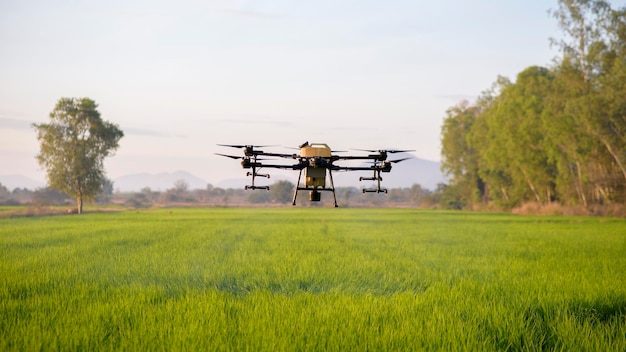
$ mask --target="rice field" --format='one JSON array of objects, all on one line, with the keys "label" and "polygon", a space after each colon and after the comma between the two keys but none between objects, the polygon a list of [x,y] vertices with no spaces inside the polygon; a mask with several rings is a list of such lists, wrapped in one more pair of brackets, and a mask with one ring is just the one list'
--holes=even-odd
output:
[{"label": "rice field", "polygon": [[208,208],[204,209],[166,209],[67,216],[0,218],[0,351],[40,351],[121,350],[180,351],[199,350],[222,351],[364,350],[489,351],[549,350],[626,351],[626,219],[578,217],[538,217],[497,214],[425,211],[405,209],[338,209],[328,208],[234,209]]}]

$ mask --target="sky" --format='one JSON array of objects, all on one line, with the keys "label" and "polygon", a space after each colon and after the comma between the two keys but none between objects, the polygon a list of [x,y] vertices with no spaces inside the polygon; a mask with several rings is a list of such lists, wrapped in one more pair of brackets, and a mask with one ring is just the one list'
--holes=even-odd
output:
[{"label": "sky", "polygon": [[547,13],[558,6],[556,0],[487,0],[291,1],[181,0],[177,1],[79,0],[1,0],[0,5],[0,175],[19,174],[44,181],[46,175],[34,158],[40,149],[32,123],[44,123],[60,97],[88,97],[96,101],[103,119],[117,124],[125,134],[115,155],[104,161],[109,179],[133,173],[155,173],[185,170],[214,184],[223,179],[246,176],[237,162],[213,153],[239,154],[238,150],[220,147],[215,144],[249,144],[276,145],[268,150],[283,152],[306,141],[327,144],[336,150],[400,148],[416,150],[411,155],[428,160],[440,160],[441,127],[447,109],[465,100],[472,102],[501,75],[512,78],[531,65],[549,66],[558,53],[549,45],[549,38],[560,35],[556,20]]}]

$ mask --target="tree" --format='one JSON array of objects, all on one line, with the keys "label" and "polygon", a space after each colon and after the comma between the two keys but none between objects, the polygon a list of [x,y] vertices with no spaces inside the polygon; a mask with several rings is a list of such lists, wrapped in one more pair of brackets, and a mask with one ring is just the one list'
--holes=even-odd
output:
[{"label": "tree", "polygon": [[272,200],[281,203],[288,203],[292,201],[293,192],[295,187],[295,185],[288,181],[284,180],[281,180],[274,183],[270,188],[270,192]]},{"label": "tree", "polygon": [[549,163],[545,148],[545,135],[541,117],[544,110],[543,98],[550,93],[552,74],[547,68],[532,66],[518,74],[516,83],[507,82],[500,87],[500,93],[480,117],[481,121],[474,126],[484,123],[484,128],[480,129],[476,127],[472,129],[474,145],[480,151],[479,174],[491,189],[489,198],[501,206],[510,207],[532,200],[541,203],[549,203],[555,193],[552,184],[554,166]]},{"label": "tree", "polygon": [[481,105],[470,106],[468,102],[465,101],[447,110],[447,116],[443,121],[441,142],[442,146],[441,152],[442,158],[441,168],[444,173],[451,176],[451,185],[455,185],[454,189],[460,192],[460,196],[463,200],[463,204],[473,203],[479,199],[482,195],[483,189],[483,183],[478,173],[478,154],[472,143],[470,134],[474,124],[481,113]]},{"label": "tree", "polygon": [[559,0],[559,8],[553,13],[565,35],[565,39],[557,43],[563,53],[562,61],[559,67],[559,78],[563,82],[559,91],[565,98],[560,105],[555,105],[554,114],[557,120],[567,120],[566,126],[571,129],[576,148],[563,148],[565,168],[569,168],[575,176],[574,183],[580,203],[587,205],[593,201],[601,202],[605,199],[623,199],[623,185],[626,180],[626,147],[624,115],[625,110],[624,97],[625,89],[623,78],[625,73],[626,55],[626,9],[613,10],[606,0]]},{"label": "tree", "polygon": [[494,203],[505,208],[515,207],[529,201],[545,204],[555,201],[568,205],[590,206],[595,204],[622,203],[626,200],[626,77],[626,6],[614,11],[606,0],[558,0],[558,9],[552,12],[564,34],[561,41],[552,40],[561,50],[562,56],[555,59],[555,65],[550,68],[532,66],[518,74],[516,83],[502,77],[472,105],[463,103],[448,110],[442,126],[442,170],[451,176],[450,186],[440,191],[438,196],[442,206],[451,208],[474,207],[480,197],[483,204]]},{"label": "tree", "polygon": [[98,195],[97,193],[96,199],[99,203],[104,204],[109,203],[111,200],[113,195],[114,187],[114,182],[106,177],[104,177],[102,181],[101,189],[99,193]]},{"label": "tree", "polygon": [[92,200],[101,190],[105,174],[103,163],[105,157],[112,155],[118,147],[118,142],[125,135],[115,124],[102,120],[95,101],[88,98],[60,98],[50,116],[50,123],[34,124],[40,144],[40,152],[35,158],[46,171],[49,186],[63,192],[75,198],[77,203],[77,213],[81,215],[84,200]]},{"label": "tree", "polygon": [[248,197],[248,201],[253,204],[268,203],[272,200],[271,199],[269,192],[259,191],[254,191],[256,192],[251,192],[249,196]]},{"label": "tree", "polygon": [[62,205],[67,204],[72,200],[69,196],[63,192],[47,187],[43,188],[36,189],[32,194],[32,200],[33,204],[40,205]]},{"label": "tree", "polygon": [[191,199],[188,192],[189,186],[188,182],[183,179],[180,179],[174,182],[174,188],[167,189],[162,199],[166,202],[183,202],[190,201]]},{"label": "tree", "polygon": [[5,197],[10,196],[11,192],[5,186],[0,183],[0,199]]}]

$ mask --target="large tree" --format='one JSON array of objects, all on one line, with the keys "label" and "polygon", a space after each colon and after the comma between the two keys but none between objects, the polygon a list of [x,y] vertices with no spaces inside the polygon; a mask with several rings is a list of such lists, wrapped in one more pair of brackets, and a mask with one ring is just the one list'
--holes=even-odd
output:
[{"label": "large tree", "polygon": [[559,0],[559,8],[553,13],[565,35],[563,40],[557,43],[564,54],[557,72],[562,83],[558,92],[566,97],[562,104],[556,106],[556,119],[567,120],[567,125],[574,133],[576,149],[563,150],[567,163],[575,165],[576,185],[581,203],[586,205],[591,202],[605,199],[624,200],[624,183],[626,179],[626,145],[624,135],[626,126],[624,96],[626,92],[623,79],[626,72],[626,52],[624,42],[626,38],[626,8],[612,9],[609,2],[602,0]]},{"label": "large tree", "polygon": [[[472,131],[471,140],[480,154],[479,174],[491,189],[490,198],[500,205],[506,207],[513,207],[523,202],[533,200],[539,203],[548,203],[553,198],[554,190],[552,186],[553,170],[545,151],[545,136],[541,117],[543,112],[544,98],[551,90],[552,75],[548,69],[534,66],[528,68],[519,74],[515,83],[499,79],[500,93],[488,108],[483,111]],[[477,128],[483,124],[483,128]]]},{"label": "large tree", "polygon": [[473,105],[463,104],[449,110],[442,126],[442,168],[451,176],[450,185],[444,192],[454,194],[461,204],[474,205],[480,196],[481,203],[494,204],[508,208],[517,206],[529,201],[545,204],[555,201],[568,205],[593,206],[599,204],[626,202],[626,68],[626,7],[614,10],[606,0],[558,0],[558,9],[552,12],[563,32],[562,40],[554,41],[562,52],[551,68],[529,67],[518,75],[515,83],[502,78]]},{"label": "large tree", "polygon": [[50,116],[50,123],[32,124],[37,132],[37,137],[40,143],[40,152],[36,157],[39,163],[46,170],[49,187],[62,191],[75,198],[77,202],[77,212],[81,215],[84,200],[92,200],[101,190],[105,174],[103,163],[104,158],[113,154],[118,147],[118,142],[124,135],[117,125],[103,120],[98,112],[96,103],[88,98],[60,98]]}]

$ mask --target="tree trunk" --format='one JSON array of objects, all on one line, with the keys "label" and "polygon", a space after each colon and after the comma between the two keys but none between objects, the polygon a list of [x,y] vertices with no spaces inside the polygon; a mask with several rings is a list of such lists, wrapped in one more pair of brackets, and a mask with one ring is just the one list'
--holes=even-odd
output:
[{"label": "tree trunk", "polygon": [[527,174],[524,168],[520,168],[521,171],[526,181],[534,195],[536,199],[539,204],[543,204],[540,196],[536,190],[530,179]]},{"label": "tree trunk", "polygon": [[83,202],[82,195],[78,195],[77,200],[77,214],[82,214],[83,206]]},{"label": "tree trunk", "polygon": [[611,146],[605,138],[600,137],[600,141],[604,144],[607,150],[616,162],[620,169],[625,180],[626,180],[626,168],[623,163],[622,163],[618,154],[614,152],[613,148]]},{"label": "tree trunk", "polygon": [[577,161],[576,160],[577,176],[577,188],[579,195],[580,199],[582,202],[584,207],[587,207],[587,202],[586,197],[584,192],[583,181],[581,166],[581,164]]}]

